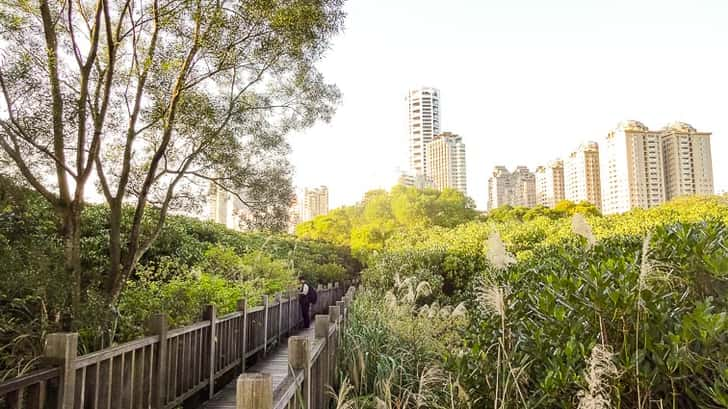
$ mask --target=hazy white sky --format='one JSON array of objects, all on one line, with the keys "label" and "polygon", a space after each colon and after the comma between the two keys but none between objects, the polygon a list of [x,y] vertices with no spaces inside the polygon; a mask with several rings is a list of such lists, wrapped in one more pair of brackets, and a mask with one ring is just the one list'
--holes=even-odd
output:
[{"label": "hazy white sky", "polygon": [[331,207],[354,203],[370,188],[389,187],[396,181],[397,168],[407,169],[407,112],[404,98],[409,87],[428,84],[441,90],[441,129],[462,135],[467,148],[468,194],[475,199],[479,208],[486,208],[488,176],[494,165],[535,167],[557,157],[563,157],[585,140],[599,141],[623,119],[638,119],[653,129],[675,120],[688,122],[700,130],[711,131],[716,191],[728,190],[728,162],[722,160],[728,149],[728,0],[348,0],[346,28],[320,66],[327,79],[339,85],[344,101],[330,124],[320,124],[291,138],[296,186],[329,186]]}]

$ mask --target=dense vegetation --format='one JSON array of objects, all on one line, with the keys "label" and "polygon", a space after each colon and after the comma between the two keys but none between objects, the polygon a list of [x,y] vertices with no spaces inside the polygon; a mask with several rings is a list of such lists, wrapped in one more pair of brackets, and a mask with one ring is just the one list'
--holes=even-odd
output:
[{"label": "dense vegetation", "polygon": [[[303,274],[313,282],[330,282],[344,279],[361,268],[346,248],[320,242],[297,239],[290,235],[234,232],[219,225],[181,216],[169,218],[159,237],[140,260],[134,275],[126,284],[118,303],[109,308],[102,295],[92,292],[96,285],[87,285],[86,302],[77,317],[82,352],[133,338],[141,334],[146,320],[154,312],[167,312],[174,327],[197,320],[203,305],[213,303],[224,313],[233,310],[237,300],[246,296],[253,303],[259,302],[261,294],[287,290],[295,281],[296,274]],[[65,328],[70,318],[70,293],[68,272],[63,268],[63,247],[51,208],[34,193],[3,179],[0,186],[0,322],[0,380],[31,369],[41,351],[43,335]],[[99,205],[86,207],[83,213],[82,263],[85,280],[103,281],[108,271],[108,207]]]},{"label": "dense vegetation", "polygon": [[357,300],[342,362],[351,388],[346,399],[355,408],[407,408],[424,407],[481,408],[563,407],[568,408],[728,408],[728,199],[715,197],[680,199],[656,208],[603,218],[593,207],[563,202],[555,209],[506,208],[448,227],[423,222],[395,229],[374,251],[358,255],[369,264],[362,275],[367,290]]},{"label": "dense vegetation", "polygon": [[402,186],[395,186],[390,193],[381,189],[368,192],[361,203],[353,206],[343,207],[333,210],[326,215],[317,217],[310,221],[299,224],[296,229],[296,234],[300,237],[315,239],[321,239],[341,245],[350,246],[354,255],[363,260],[378,250],[382,250],[390,238],[403,229],[418,227],[424,228],[433,226],[452,227],[475,219],[478,215],[473,201],[458,191],[448,189],[441,192],[434,190],[419,190]]}]

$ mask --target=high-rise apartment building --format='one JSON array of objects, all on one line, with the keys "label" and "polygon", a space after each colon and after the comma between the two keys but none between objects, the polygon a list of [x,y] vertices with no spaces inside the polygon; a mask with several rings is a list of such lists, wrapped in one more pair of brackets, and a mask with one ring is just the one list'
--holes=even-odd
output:
[{"label": "high-rise apartment building", "polygon": [[461,136],[448,132],[444,132],[434,136],[432,141],[427,145],[426,154],[426,159],[427,167],[426,174],[431,178],[436,189],[440,190],[451,188],[467,194],[465,151],[465,147]]},{"label": "high-rise apartment building", "polygon": [[427,176],[427,168],[426,145],[430,143],[435,135],[440,134],[440,97],[439,90],[429,87],[423,87],[410,90],[407,97],[409,117],[409,163],[411,171],[416,175],[422,174]]},{"label": "high-rise apartment building", "polygon": [[319,215],[325,215],[328,213],[329,205],[329,199],[328,188],[325,186],[321,186],[317,188],[305,188],[303,192],[302,208],[300,213],[301,221],[308,221]]},{"label": "high-rise apartment building", "polygon": [[528,168],[524,166],[518,166],[511,176],[512,180],[511,184],[513,193],[512,204],[513,206],[534,207],[536,204],[536,181],[534,173],[530,172]]},{"label": "high-rise apartment building", "polygon": [[540,166],[535,170],[536,188],[536,204],[553,208],[559,202],[565,199],[564,184],[564,166],[562,160],[556,160],[549,163],[545,166]]},{"label": "high-rise apartment building", "polygon": [[712,133],[706,132],[699,132],[689,124],[678,122],[666,126],[661,132],[665,164],[664,170],[667,200],[684,195],[709,195],[714,193],[714,186],[710,138]]},{"label": "high-rise apartment building", "polygon": [[565,199],[575,202],[579,202],[586,201],[594,204],[597,208],[601,208],[601,190],[599,148],[597,142],[589,142],[579,146],[578,149],[570,154],[565,161],[564,168]]},{"label": "high-rise apartment building", "polygon": [[511,200],[513,193],[511,183],[511,175],[505,166],[496,166],[493,171],[491,176],[488,180],[488,201],[487,205],[488,211],[502,206],[511,204]]},{"label": "high-rise apartment building", "polygon": [[225,225],[227,228],[235,230],[242,230],[246,224],[246,220],[250,217],[250,210],[242,201],[229,192],[220,188],[211,182],[209,190],[207,203],[208,211],[207,219],[211,221]]},{"label": "high-rise apartment building", "polygon": [[660,133],[649,130],[643,123],[636,121],[624,121],[608,134],[603,147],[603,204],[602,208],[605,214],[613,214],[627,211],[633,208],[649,208],[665,202],[666,198],[663,169],[663,149]]},{"label": "high-rise apartment building", "polygon": [[503,166],[496,166],[493,171],[492,175],[488,181],[488,209],[491,210],[505,205],[516,206],[532,207],[536,205],[536,182],[535,175],[524,166],[517,167],[515,171],[511,173]]},{"label": "high-rise apartment building", "polygon": [[673,123],[658,131],[651,130],[639,121],[624,121],[607,135],[604,151],[604,193],[603,208],[605,215],[623,212],[636,208],[651,208],[680,195],[713,194],[712,161],[710,143],[710,133],[697,131],[690,125],[679,122]]},{"label": "high-rise apartment building", "polygon": [[288,219],[287,232],[294,235],[296,226],[301,222],[301,216],[300,207],[297,195],[294,195],[289,206],[288,211]]},{"label": "high-rise apartment building", "polygon": [[397,184],[402,185],[408,187],[414,187],[418,189],[429,189],[434,188],[434,184],[431,179],[423,175],[414,175],[407,173],[402,173],[398,179]]}]

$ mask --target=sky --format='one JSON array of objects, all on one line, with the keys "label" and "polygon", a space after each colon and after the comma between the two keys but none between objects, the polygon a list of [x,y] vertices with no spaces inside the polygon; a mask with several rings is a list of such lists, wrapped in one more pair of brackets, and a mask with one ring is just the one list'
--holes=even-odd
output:
[{"label": "sky", "polygon": [[580,143],[591,140],[601,142],[621,120],[636,119],[656,130],[673,121],[688,122],[701,131],[710,131],[716,192],[728,191],[728,162],[721,159],[728,151],[728,23],[728,0],[445,0],[348,0],[345,31],[337,37],[319,67],[328,81],[338,84],[344,98],[331,122],[318,124],[290,138],[296,187],[328,185],[331,208],[359,201],[368,189],[392,187],[400,170],[408,170],[406,90],[423,85],[440,88],[441,130],[460,134],[466,144],[468,195],[475,199],[478,208],[486,209],[487,180],[495,165],[535,167],[573,151]]}]

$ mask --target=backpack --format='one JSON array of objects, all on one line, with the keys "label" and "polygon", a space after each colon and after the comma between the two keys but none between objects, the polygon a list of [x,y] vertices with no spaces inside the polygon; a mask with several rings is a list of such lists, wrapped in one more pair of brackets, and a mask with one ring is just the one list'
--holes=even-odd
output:
[{"label": "backpack", "polygon": [[314,287],[311,285],[307,283],[309,288],[307,296],[308,297],[308,301],[312,304],[315,304],[317,301],[317,293]]}]

